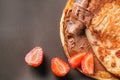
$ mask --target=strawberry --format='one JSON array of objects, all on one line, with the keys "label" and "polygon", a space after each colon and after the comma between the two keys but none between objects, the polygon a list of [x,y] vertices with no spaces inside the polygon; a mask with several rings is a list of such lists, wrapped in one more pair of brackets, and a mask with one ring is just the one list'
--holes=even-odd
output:
[{"label": "strawberry", "polygon": [[90,53],[86,55],[83,59],[81,63],[81,68],[84,74],[85,73],[86,75],[90,75],[94,74],[94,65],[93,54]]},{"label": "strawberry", "polygon": [[54,74],[59,77],[63,77],[64,76],[68,73],[70,69],[67,63],[65,62],[60,58],[56,57],[57,58],[52,58],[51,63],[51,69]]},{"label": "strawberry", "polygon": [[31,66],[33,67],[37,67],[43,62],[43,58],[44,52],[42,48],[40,47],[37,47],[33,48],[30,52],[26,54],[25,59],[26,63]]},{"label": "strawberry", "polygon": [[81,52],[79,53],[74,55],[68,59],[68,61],[69,63],[72,68],[76,68],[80,66],[82,58],[86,55],[86,52]]}]

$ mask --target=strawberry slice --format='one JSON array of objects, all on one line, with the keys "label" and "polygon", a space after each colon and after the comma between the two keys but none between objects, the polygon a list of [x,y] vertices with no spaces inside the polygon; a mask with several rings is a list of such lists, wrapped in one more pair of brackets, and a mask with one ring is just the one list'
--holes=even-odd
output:
[{"label": "strawberry slice", "polygon": [[26,54],[25,59],[26,63],[31,66],[33,67],[37,67],[43,62],[43,58],[44,52],[42,48],[40,47],[37,47],[33,48],[30,52]]},{"label": "strawberry slice", "polygon": [[85,73],[86,75],[90,75],[94,74],[94,65],[93,54],[90,53],[86,55],[81,62],[81,68],[84,74]]},{"label": "strawberry slice", "polygon": [[69,65],[60,58],[56,57],[57,58],[52,58],[51,63],[51,69],[54,74],[59,77],[62,77],[66,75],[69,71],[70,70]]},{"label": "strawberry slice", "polygon": [[68,61],[70,65],[72,68],[76,68],[80,66],[81,62],[81,61],[83,58],[87,53],[85,52],[81,52],[69,58]]}]

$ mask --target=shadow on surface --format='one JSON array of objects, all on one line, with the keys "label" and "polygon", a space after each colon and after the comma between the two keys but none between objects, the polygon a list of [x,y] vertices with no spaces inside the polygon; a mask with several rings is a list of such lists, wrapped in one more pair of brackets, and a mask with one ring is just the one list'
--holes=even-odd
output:
[{"label": "shadow on surface", "polygon": [[71,74],[68,74],[64,77],[56,77],[56,80],[73,80],[73,78]]},{"label": "shadow on surface", "polygon": [[36,74],[43,76],[47,76],[48,73],[49,75],[48,64],[47,60],[48,62],[48,60],[44,54],[44,58],[42,64],[39,66],[32,69],[36,70],[34,71],[38,73]]}]

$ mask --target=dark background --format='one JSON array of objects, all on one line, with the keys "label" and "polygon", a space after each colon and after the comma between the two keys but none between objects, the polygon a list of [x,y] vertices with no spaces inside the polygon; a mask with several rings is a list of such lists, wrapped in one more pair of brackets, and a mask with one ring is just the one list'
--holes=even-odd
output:
[{"label": "dark background", "polygon": [[[68,0],[0,0],[0,80],[93,80],[89,78],[88,78],[76,70],[71,69],[69,73],[66,77],[60,78],[57,77],[53,75],[51,71],[50,64],[51,58],[55,57],[59,57],[63,59],[63,60],[67,62],[67,59],[62,48],[60,40],[59,31],[59,24],[62,12],[63,9],[67,1]],[[37,68],[33,68],[27,65],[24,60],[25,55],[35,46],[41,46],[44,48],[45,52],[45,56],[43,64],[39,67]]]}]

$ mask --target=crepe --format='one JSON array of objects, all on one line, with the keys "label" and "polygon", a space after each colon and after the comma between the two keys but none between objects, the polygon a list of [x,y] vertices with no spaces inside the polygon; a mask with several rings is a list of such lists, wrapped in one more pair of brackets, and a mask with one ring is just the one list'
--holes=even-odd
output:
[{"label": "crepe", "polygon": [[99,60],[104,66],[107,70],[115,75],[120,77],[120,0],[111,0],[111,2],[108,2],[108,1],[100,8],[98,12],[96,12],[96,13],[92,19],[91,24],[86,30],[87,37],[90,43],[91,43],[92,49],[93,49],[95,54]]},{"label": "crepe", "polygon": [[[68,58],[70,58],[73,54],[74,56],[74,53],[82,51],[90,52],[90,53],[94,54],[93,49],[91,47],[90,43],[89,43],[87,38],[85,32],[85,30],[89,30],[87,31],[86,32],[89,34],[88,32],[90,32],[89,27],[91,25],[91,21],[94,16],[94,14],[99,10],[96,10],[100,7],[98,7],[100,3],[103,4],[99,6],[103,6],[104,4],[104,0],[103,1],[101,0],[80,0],[76,1],[72,0],[69,0],[63,12],[60,24],[60,36],[63,48],[64,48],[65,53]],[[94,73],[93,75],[87,75],[87,76],[100,80],[118,80],[118,78],[113,75],[114,74],[109,73],[99,61],[97,57],[96,56],[95,54],[94,57],[94,64],[95,68]],[[82,71],[80,67],[77,68],[77,69],[84,74]]]}]

